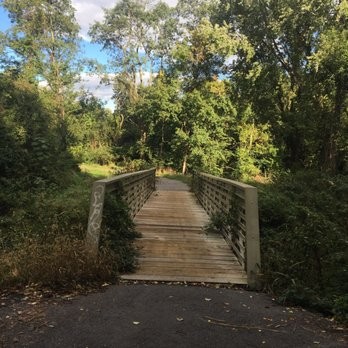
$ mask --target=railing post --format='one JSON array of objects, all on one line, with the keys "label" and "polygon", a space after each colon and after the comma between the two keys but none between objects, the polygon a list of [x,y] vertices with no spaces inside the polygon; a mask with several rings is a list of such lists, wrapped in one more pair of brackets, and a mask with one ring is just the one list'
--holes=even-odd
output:
[{"label": "railing post", "polygon": [[245,200],[246,234],[246,268],[248,281],[248,285],[252,288],[258,288],[260,284],[258,276],[260,272],[261,266],[260,248],[259,225],[258,200],[257,188],[253,187],[246,187],[245,190]]},{"label": "railing post", "polygon": [[96,253],[98,252],[100,233],[102,218],[104,202],[105,192],[106,187],[105,183],[96,181],[93,184],[91,196],[89,218],[87,230],[86,241],[91,250]]}]

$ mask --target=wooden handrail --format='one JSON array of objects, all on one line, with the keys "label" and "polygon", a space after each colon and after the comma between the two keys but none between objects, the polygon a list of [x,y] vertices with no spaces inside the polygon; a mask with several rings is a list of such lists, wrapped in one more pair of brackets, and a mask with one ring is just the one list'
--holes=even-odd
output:
[{"label": "wooden handrail", "polygon": [[240,263],[244,268],[247,274],[249,286],[255,288],[259,285],[258,276],[261,264],[260,255],[259,220],[257,188],[240,182],[218,177],[204,173],[197,172],[194,174],[193,189],[198,199],[211,217],[217,214],[234,215],[233,223],[224,227],[222,232],[227,242],[237,257]]},{"label": "wooden handrail", "polygon": [[86,240],[91,249],[97,252],[99,246],[100,230],[101,226],[105,194],[113,192],[117,192],[128,206],[131,216],[134,217],[155,189],[155,174],[156,168],[151,168],[153,169],[124,174],[109,178],[96,181],[93,184],[90,203],[90,208],[86,239]]}]

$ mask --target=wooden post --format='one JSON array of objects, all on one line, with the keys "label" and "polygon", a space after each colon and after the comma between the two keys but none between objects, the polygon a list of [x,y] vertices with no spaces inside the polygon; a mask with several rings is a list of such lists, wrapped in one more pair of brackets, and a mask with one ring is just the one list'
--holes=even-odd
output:
[{"label": "wooden post", "polygon": [[244,189],[245,195],[246,238],[246,267],[248,282],[249,286],[254,289],[259,287],[259,281],[258,276],[260,272],[261,266],[260,248],[259,227],[258,199],[257,188],[253,187],[247,187]]},{"label": "wooden post", "polygon": [[96,181],[93,185],[91,197],[90,209],[89,216],[88,226],[87,230],[86,241],[88,245],[93,252],[98,253],[100,233],[102,218],[104,202],[105,191],[106,185],[102,182]]}]

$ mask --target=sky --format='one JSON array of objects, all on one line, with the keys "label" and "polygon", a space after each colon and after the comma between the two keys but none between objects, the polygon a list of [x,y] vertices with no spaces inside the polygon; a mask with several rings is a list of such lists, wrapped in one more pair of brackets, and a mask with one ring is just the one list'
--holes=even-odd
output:
[{"label": "sky", "polygon": [[[78,22],[81,28],[80,33],[82,40],[81,44],[82,54],[84,57],[98,60],[102,64],[107,64],[107,56],[100,45],[91,43],[87,33],[90,25],[97,21],[103,21],[103,8],[109,8],[114,7],[118,0],[72,0],[72,5],[76,10],[75,14],[77,22]],[[82,81],[76,88],[82,87],[87,89],[106,103],[106,107],[113,109],[114,105],[112,99],[112,90],[111,86],[100,85],[100,78],[96,75],[88,75],[82,71],[81,76]],[[0,5],[0,31],[4,31],[10,27],[11,23],[5,10]],[[175,6],[178,0],[162,0],[171,6]]]}]

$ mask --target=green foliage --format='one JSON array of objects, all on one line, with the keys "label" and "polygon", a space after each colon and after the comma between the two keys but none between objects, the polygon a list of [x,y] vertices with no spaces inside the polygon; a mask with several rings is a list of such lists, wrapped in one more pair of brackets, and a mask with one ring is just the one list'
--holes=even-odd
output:
[{"label": "green foliage", "polygon": [[237,128],[238,134],[238,139],[236,143],[235,162],[233,166],[235,167],[234,175],[244,180],[261,175],[266,177],[268,173],[272,172],[276,169],[277,159],[277,149],[273,143],[270,128],[268,124],[259,124],[255,122],[255,116],[249,107],[248,107],[241,115]]},{"label": "green foliage", "polygon": [[23,192],[13,186],[9,189],[16,192],[16,197],[5,196],[11,203],[6,214],[0,215],[0,287],[14,284],[23,285],[33,282],[52,287],[73,287],[91,282],[116,281],[118,272],[130,271],[134,269],[136,255],[131,241],[138,235],[134,232],[134,226],[125,205],[115,197],[110,197],[106,200],[103,223],[102,242],[100,253],[97,257],[87,249],[84,241],[86,233],[86,227],[88,219],[91,179],[87,176],[71,173],[70,183],[66,183],[67,187],[54,187]]},{"label": "green foliage", "polygon": [[253,1],[230,2],[229,0],[220,0],[219,12],[215,16],[216,22],[222,24],[225,20],[231,27],[231,36],[236,32],[245,37],[255,53],[250,56],[241,49],[228,69],[235,89],[234,100],[239,107],[250,106],[255,115],[256,125],[267,125],[284,166],[292,169],[307,168],[323,170],[334,174],[346,167],[347,103],[348,90],[347,85],[347,26],[346,1],[340,2],[317,0],[300,1],[296,0],[263,2]]},{"label": "green foliage", "polygon": [[[115,280],[118,269],[118,261],[122,264],[123,256],[104,247],[98,257],[93,257],[84,242],[90,199],[89,179],[79,174],[76,163],[66,150],[67,142],[67,111],[74,108],[73,96],[70,90],[74,81],[75,73],[72,64],[76,50],[77,27],[70,1],[66,0],[52,2],[43,0],[27,1],[6,0],[1,4],[9,11],[13,26],[5,35],[1,34],[3,53],[9,48],[15,52],[14,62],[8,60],[6,54],[0,56],[5,69],[0,74],[0,168],[1,172],[0,185],[0,286],[18,285],[22,286],[33,282],[52,287],[73,286],[95,281]],[[44,80],[49,88],[39,87],[38,80]]]},{"label": "green foliage", "polygon": [[152,85],[141,89],[139,99],[131,106],[126,110],[125,125],[125,130],[121,140],[124,148],[128,148],[128,155],[144,159],[150,160],[154,158],[164,162],[171,162],[171,142],[177,123],[177,115],[181,108],[181,103],[179,95],[180,86],[180,82],[174,78],[170,80],[161,72]]},{"label": "green foliage", "polygon": [[229,126],[235,111],[227,97],[225,90],[229,87],[222,82],[214,81],[205,83],[201,90],[196,89],[188,93],[186,93],[182,100],[182,109],[178,116],[179,123],[172,141],[172,150],[175,156],[174,161],[182,163],[182,172],[186,173],[186,167],[191,168],[200,168],[205,171],[216,174],[220,173],[229,156],[227,149],[228,144],[226,130]]},{"label": "green foliage", "polygon": [[129,214],[127,205],[116,195],[110,194],[106,196],[103,213],[103,221],[101,239],[101,247],[106,246],[118,255],[118,268],[120,272],[128,272],[133,271],[136,265],[135,262],[136,252],[132,243],[135,238],[140,236],[135,230],[135,226],[132,219]]},{"label": "green foliage", "polygon": [[96,22],[91,28],[89,33],[93,41],[101,44],[105,50],[107,50],[110,56],[110,70],[117,72],[114,79],[115,95],[118,108],[122,108],[138,99],[138,86],[145,86],[145,69],[149,71],[150,82],[154,78],[153,74],[157,64],[163,65],[174,38],[176,29],[177,20],[174,16],[174,11],[162,2],[154,6],[149,6],[149,3],[137,0],[122,0],[116,4],[113,8],[105,10],[104,20],[101,22]]},{"label": "green foliage", "polygon": [[35,83],[42,81],[49,86],[41,91],[49,100],[46,105],[53,111],[60,129],[61,147],[65,149],[66,136],[64,120],[67,114],[69,103],[73,102],[74,96],[72,89],[77,73],[75,58],[78,45],[78,33],[79,27],[74,17],[74,10],[70,0],[58,0],[53,2],[46,0],[4,0],[1,5],[8,11],[12,24],[11,28],[6,32],[6,46],[16,54],[12,57],[16,62],[9,61],[6,68],[19,67],[21,76],[29,82]]},{"label": "green foliage", "polygon": [[285,175],[281,177],[273,184],[259,185],[260,207],[260,219],[262,243],[262,258],[264,278],[267,285],[285,301],[308,306],[330,313],[337,312],[340,316],[344,315],[344,306],[339,309],[336,304],[344,302],[344,297],[348,290],[347,274],[348,258],[347,247],[348,185],[347,177],[341,176],[331,177],[319,172],[302,172],[295,175]]},{"label": "green foliage", "polygon": [[227,58],[236,53],[239,46],[242,41],[240,37],[232,37],[228,32],[228,26],[213,25],[208,19],[202,19],[198,26],[190,31],[189,35],[184,41],[177,44],[173,52],[174,69],[184,77],[184,86],[189,90],[196,87],[205,82],[217,77],[223,70]]},{"label": "green foliage", "polygon": [[22,182],[23,185],[35,185],[46,182],[47,183],[57,182],[62,179],[57,177],[57,173],[63,174],[65,170],[68,173],[75,164],[67,152],[60,150],[60,143],[59,128],[55,122],[54,117],[50,111],[44,106],[40,97],[39,89],[34,85],[9,73],[1,73],[0,86],[0,116],[1,124],[0,128],[1,136],[0,144],[2,149],[0,157],[0,168],[2,171],[2,180],[7,178],[11,180],[15,179]]},{"label": "green foliage", "polygon": [[112,144],[117,138],[120,132],[118,125],[110,110],[104,108],[100,100],[91,95],[85,94],[80,98],[78,106],[72,115],[67,120],[68,126],[68,130],[70,134],[69,143],[69,151],[77,161],[82,162],[102,164],[109,164],[113,162],[115,158]]}]

